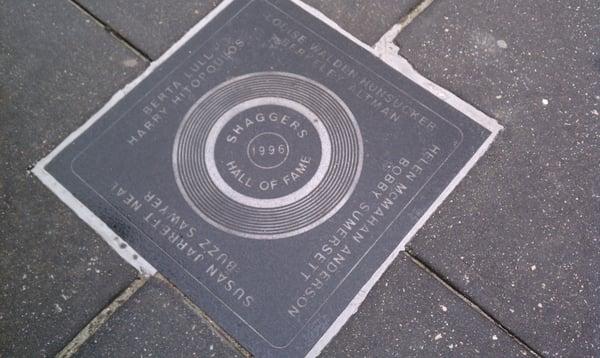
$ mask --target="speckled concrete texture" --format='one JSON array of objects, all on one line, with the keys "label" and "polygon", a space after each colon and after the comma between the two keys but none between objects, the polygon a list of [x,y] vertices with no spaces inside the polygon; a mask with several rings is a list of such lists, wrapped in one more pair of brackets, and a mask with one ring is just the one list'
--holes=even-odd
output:
[{"label": "speckled concrete texture", "polygon": [[505,129],[490,150],[450,198],[409,245],[408,249],[544,356],[600,356],[600,139],[600,4],[596,1],[526,1],[518,2],[469,0],[436,2],[401,33],[397,40],[401,54],[428,77],[498,119]]},{"label": "speckled concrete texture", "polygon": [[140,73],[145,66],[144,62],[67,1],[11,1],[1,1],[0,43],[0,169],[0,357],[50,356],[56,353],[107,304],[133,280],[137,273],[131,268],[32,175],[28,174],[28,168],[60,143],[69,133],[77,128],[117,90]]},{"label": "speckled concrete texture", "polygon": [[224,340],[222,336],[213,329],[207,321],[197,314],[197,309],[185,300],[183,296],[168,283],[160,278],[151,279],[143,286],[122,306],[115,313],[99,330],[95,335],[89,338],[75,355],[77,357],[227,357],[243,357],[232,344]]},{"label": "speckled concrete texture", "polygon": [[520,345],[504,331],[471,307],[457,295],[420,267],[407,254],[400,254],[356,313],[323,353],[321,357],[495,357],[516,357],[533,356],[526,348]]}]

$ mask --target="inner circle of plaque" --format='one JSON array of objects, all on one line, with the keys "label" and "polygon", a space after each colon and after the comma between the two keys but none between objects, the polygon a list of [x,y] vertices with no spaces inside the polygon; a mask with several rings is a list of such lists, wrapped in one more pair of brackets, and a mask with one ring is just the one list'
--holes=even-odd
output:
[{"label": "inner circle of plaque", "polygon": [[[217,86],[199,98],[185,115],[176,134],[173,150],[173,169],[177,185],[186,202],[204,220],[219,229],[240,237],[263,240],[286,238],[303,233],[325,222],[345,204],[353,193],[361,174],[363,159],[363,144],[359,126],[350,109],[336,94],[318,82],[296,74],[281,72],[259,72],[233,78]],[[237,139],[228,138],[234,128],[248,117],[267,113],[289,117],[287,121],[273,120],[279,124],[254,127],[254,131],[241,130]],[[254,162],[248,158],[251,142],[269,146],[282,145],[282,151],[270,158],[255,158]],[[273,187],[284,188],[263,193],[245,185],[252,172],[255,179],[262,175],[273,180]],[[302,156],[308,164],[293,186],[282,184],[285,173],[289,168],[295,169]],[[296,129],[301,128],[307,131],[302,137],[307,141],[298,141]],[[245,167],[238,172],[235,164],[240,164]],[[245,178],[240,175],[245,169],[247,174]],[[289,126],[294,119],[299,123]]]},{"label": "inner circle of plaque", "polygon": [[263,132],[254,136],[250,141],[246,147],[246,154],[253,165],[262,169],[273,169],[282,165],[288,158],[290,150],[289,144],[283,136],[274,132]]},{"label": "inner circle of plaque", "polygon": [[[271,97],[263,97],[246,101],[235,106],[228,111],[215,123],[208,136],[204,156],[210,177],[218,188],[230,198],[242,204],[259,208],[272,208],[284,206],[297,201],[309,194],[324,177],[331,162],[331,143],[326,128],[316,115],[303,105],[287,99]],[[280,136],[289,138],[290,150],[285,162],[280,166],[270,169],[252,168],[252,162],[244,159],[247,155],[247,145],[254,138],[254,134],[273,133],[278,130]],[[253,114],[264,114],[266,110],[265,122],[250,124],[255,132],[244,130],[246,121]],[[276,123],[267,117],[273,113],[281,114],[283,108],[288,112],[287,124],[281,124],[281,117]],[[298,179],[292,173],[303,173]],[[296,129],[290,127],[294,122],[298,123]],[[296,138],[304,133],[307,133],[301,138]],[[235,143],[231,143],[235,135]],[[238,134],[232,130],[238,129]]]}]

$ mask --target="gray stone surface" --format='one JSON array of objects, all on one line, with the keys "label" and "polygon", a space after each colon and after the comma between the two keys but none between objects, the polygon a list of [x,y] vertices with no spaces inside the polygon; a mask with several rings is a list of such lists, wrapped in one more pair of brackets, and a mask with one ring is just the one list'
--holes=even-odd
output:
[{"label": "gray stone surface", "polygon": [[344,327],[323,353],[321,357],[490,357],[514,357],[533,356],[529,351],[488,319],[472,308],[464,301],[412,261],[408,255],[401,253],[364,301],[359,310]]},{"label": "gray stone surface", "polygon": [[156,59],[218,4],[221,0],[173,0],[169,1],[159,0],[74,0],[104,22],[151,58]]},{"label": "gray stone surface", "polygon": [[[162,0],[74,0],[115,30],[137,47],[154,59],[158,57],[220,2],[219,0],[179,0],[166,2]],[[394,24],[410,10],[420,2],[419,0],[379,0],[375,1],[365,0],[308,0],[306,3],[320,10],[335,21],[345,29],[366,43],[373,44]]]},{"label": "gray stone surface", "polygon": [[185,300],[181,294],[168,283],[158,278],[151,278],[122,306],[109,319],[80,349],[74,356],[81,357],[241,357],[240,353],[228,342],[224,341],[220,334],[214,331],[204,319],[196,313],[194,308]]},{"label": "gray stone surface", "polygon": [[142,70],[145,64],[67,1],[14,1],[1,1],[0,40],[0,252],[0,356],[12,357],[54,355],[93,317],[136,277],[136,273],[32,175],[28,175],[28,168],[61,142],[69,133],[78,127],[116,91]]},{"label": "gray stone surface", "polygon": [[512,2],[471,0],[436,2],[400,34],[398,41],[402,54],[422,73],[498,119],[506,128],[492,148],[450,198],[409,245],[409,249],[543,355],[588,357],[600,355],[600,172],[600,26],[600,6],[597,1],[561,2],[533,1]]}]

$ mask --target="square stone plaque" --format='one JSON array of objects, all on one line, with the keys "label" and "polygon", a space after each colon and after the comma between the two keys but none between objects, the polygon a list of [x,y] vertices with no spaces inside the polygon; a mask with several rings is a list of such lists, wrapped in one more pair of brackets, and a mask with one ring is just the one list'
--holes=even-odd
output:
[{"label": "square stone plaque", "polygon": [[[488,145],[498,128],[491,122],[473,120],[379,59],[369,50],[293,2],[281,0],[228,1],[195,28],[137,80],[40,164],[37,174],[77,211],[96,217],[192,299],[205,312],[256,356],[301,356],[317,353],[344,323],[400,249]],[[110,242],[102,223],[87,219]]]}]

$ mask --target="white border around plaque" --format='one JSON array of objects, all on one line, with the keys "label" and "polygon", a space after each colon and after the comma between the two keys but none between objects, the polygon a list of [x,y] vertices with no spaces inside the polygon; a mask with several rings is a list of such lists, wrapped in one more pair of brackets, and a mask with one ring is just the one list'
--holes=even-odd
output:
[{"label": "white border around plaque", "polygon": [[[347,40],[357,45],[427,91],[432,95],[487,130],[489,134],[473,151],[443,188],[423,211],[414,213],[419,217],[393,248],[386,254],[384,259],[354,293],[343,309],[339,312],[334,320],[323,322],[326,326],[314,337],[309,337],[298,345],[291,355],[316,356],[357,309],[368,293],[407,242],[425,222],[456,186],[488,148],[502,127],[494,120],[448,91],[438,86],[416,72],[407,61],[397,55],[397,49],[389,40],[393,36],[384,36],[381,42],[372,47],[361,42],[318,11],[298,0],[291,0],[291,4],[296,5],[330,27],[332,31],[342,34]],[[51,162],[70,145],[76,142],[96,122],[108,113],[141,83],[222,13],[238,1],[225,0],[189,31],[157,60],[153,62],[139,77],[120,91],[82,126],[70,135],[46,157],[39,161],[33,170],[37,177],[89,225],[122,257],[144,275],[153,275],[158,267],[152,265],[153,259],[146,260],[128,244],[129,238],[120,236],[83,202],[88,199],[82,199],[68,189],[45,168]],[[201,212],[201,216],[208,222],[225,231],[247,239],[259,239],[270,238],[284,240],[291,236],[301,232],[310,233],[312,228],[331,218],[348,200],[358,181],[352,180],[351,186],[330,211],[322,215],[322,220],[317,220],[305,225],[290,233],[274,233],[262,235],[255,233],[245,234],[238,228],[232,229]],[[251,338],[252,333],[234,332],[230,322],[224,322],[213,316],[215,308],[211,304],[208,308],[191,298],[203,310],[213,310],[209,315],[244,346],[252,352],[262,355],[287,355],[285,348],[295,340],[297,335],[286,345],[269,344],[273,348],[264,347]],[[227,194],[231,199],[240,201],[251,207],[278,207],[292,202],[308,194],[300,189],[279,202],[275,199],[254,199],[232,190]],[[278,103],[293,107],[309,116],[313,116],[312,109],[283,102]],[[323,151],[327,159],[330,155],[327,146],[330,144],[326,139]],[[316,177],[315,182],[322,180],[322,169]],[[305,322],[314,327],[313,316]],[[219,173],[212,172],[212,178],[218,178]],[[318,132],[323,136],[323,130],[317,125]],[[233,315],[245,321],[238,312]],[[363,169],[361,152],[359,167]],[[391,227],[395,220],[388,225],[384,233]],[[258,337],[262,337],[258,330],[254,330]],[[325,160],[323,167],[331,165]],[[229,190],[225,184],[221,189]],[[274,0],[279,4],[285,1]],[[266,240],[275,242],[280,240]]]}]

